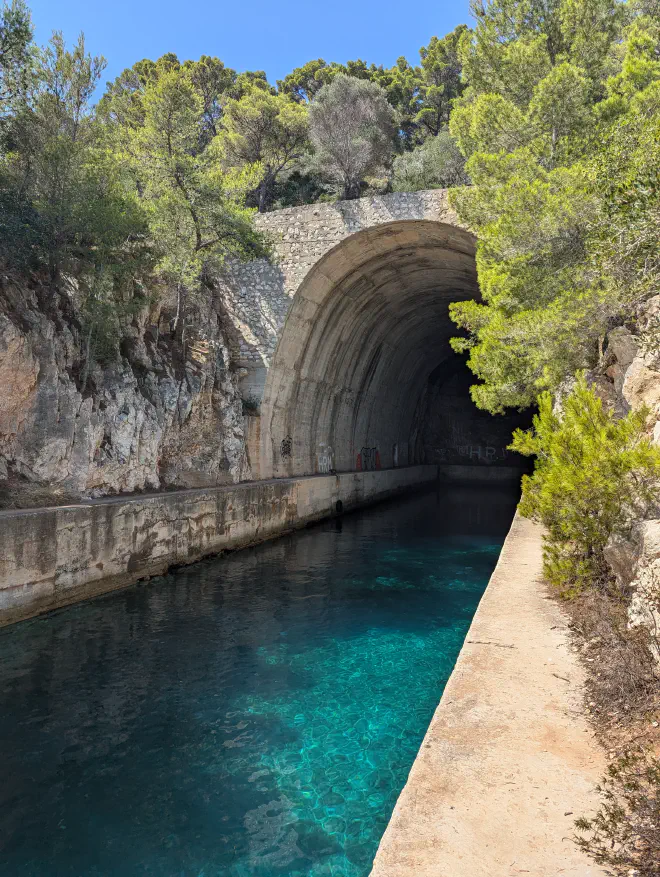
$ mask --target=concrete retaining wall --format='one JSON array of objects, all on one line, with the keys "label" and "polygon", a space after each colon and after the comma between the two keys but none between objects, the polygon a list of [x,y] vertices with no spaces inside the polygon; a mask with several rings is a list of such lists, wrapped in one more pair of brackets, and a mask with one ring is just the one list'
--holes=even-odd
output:
[{"label": "concrete retaining wall", "polygon": [[0,512],[0,625],[16,621],[165,572],[170,566],[193,562],[205,556],[264,540],[336,513],[338,500],[346,510],[437,479],[436,466],[417,466],[397,469],[246,483],[222,488],[181,491],[129,498],[104,499],[76,506]]}]

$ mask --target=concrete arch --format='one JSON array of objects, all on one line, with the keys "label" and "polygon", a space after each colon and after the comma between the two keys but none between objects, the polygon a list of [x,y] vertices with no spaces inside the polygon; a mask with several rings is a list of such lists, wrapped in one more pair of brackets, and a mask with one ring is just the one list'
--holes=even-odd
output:
[{"label": "concrete arch", "polygon": [[296,290],[269,368],[261,404],[259,451],[259,477],[265,478],[376,466],[387,467],[415,462],[415,416],[430,375],[442,362],[454,356],[447,342],[455,328],[448,317],[449,302],[478,296],[473,237],[465,229],[433,219],[404,219],[374,225],[351,234],[329,250],[312,266]]}]

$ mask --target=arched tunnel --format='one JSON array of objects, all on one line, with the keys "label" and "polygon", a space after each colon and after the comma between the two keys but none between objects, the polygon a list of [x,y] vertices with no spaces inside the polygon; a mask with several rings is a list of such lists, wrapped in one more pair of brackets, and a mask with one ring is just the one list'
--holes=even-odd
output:
[{"label": "arched tunnel", "polygon": [[[353,234],[331,249],[308,273],[295,294],[266,380],[260,418],[260,470],[262,478],[399,466],[422,462],[448,462],[462,455],[467,463],[487,465],[500,462],[513,425],[510,418],[493,418],[476,409],[467,395],[471,377],[462,359],[450,349],[449,338],[457,332],[447,313],[450,302],[478,297],[474,237],[461,228],[436,221],[404,220],[379,225]],[[444,400],[451,411],[447,437],[429,435],[447,382],[452,380],[459,407]],[[497,420],[498,438],[482,441],[479,434],[491,433]],[[476,431],[478,441],[468,439]]]}]

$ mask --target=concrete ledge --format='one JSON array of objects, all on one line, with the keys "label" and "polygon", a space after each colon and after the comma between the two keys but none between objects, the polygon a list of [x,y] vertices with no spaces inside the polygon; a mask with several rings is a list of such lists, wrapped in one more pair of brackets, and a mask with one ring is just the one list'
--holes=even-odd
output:
[{"label": "concrete ledge", "polygon": [[209,555],[259,542],[337,513],[337,501],[347,510],[435,480],[438,467],[429,465],[386,470],[246,483],[220,488],[182,491],[127,498],[110,498],[73,506],[0,512],[0,624],[10,623],[99,594],[129,585],[143,578],[164,573],[170,566],[190,563]]},{"label": "concrete ledge", "polygon": [[593,787],[604,771],[604,756],[594,740],[582,711],[583,672],[567,641],[566,620],[559,605],[547,595],[541,576],[541,528],[516,515],[488,588],[478,609],[457,662],[376,855],[371,877],[512,877],[523,873],[535,877],[599,877],[606,873],[581,855],[570,839],[575,817],[592,812],[598,804]]}]

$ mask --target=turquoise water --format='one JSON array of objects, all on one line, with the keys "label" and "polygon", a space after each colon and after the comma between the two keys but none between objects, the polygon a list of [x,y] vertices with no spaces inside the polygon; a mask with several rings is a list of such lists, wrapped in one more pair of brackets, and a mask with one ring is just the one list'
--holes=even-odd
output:
[{"label": "turquoise water", "polygon": [[516,497],[498,490],[461,489],[428,494],[390,503],[245,551],[183,569],[150,583],[0,631],[0,874],[9,877],[248,877],[365,877],[493,567],[512,516]]}]

